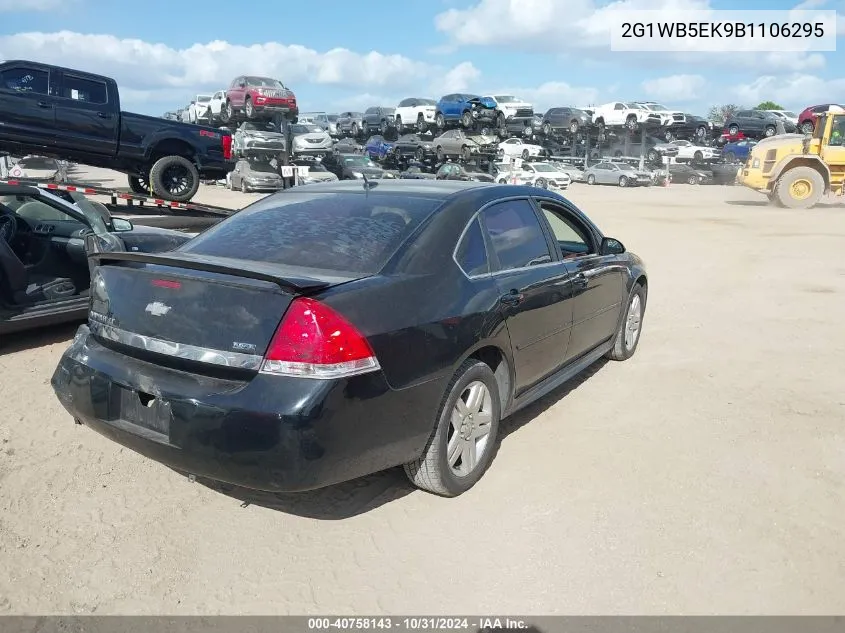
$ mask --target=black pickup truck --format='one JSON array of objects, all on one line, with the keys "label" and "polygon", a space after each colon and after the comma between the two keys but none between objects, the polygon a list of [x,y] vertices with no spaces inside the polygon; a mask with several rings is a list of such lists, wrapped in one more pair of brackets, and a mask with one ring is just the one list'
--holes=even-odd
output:
[{"label": "black pickup truck", "polygon": [[232,160],[232,136],[217,129],[121,111],[118,86],[112,78],[30,61],[15,60],[0,63],[0,150],[16,155],[39,154],[128,173],[130,186],[135,193],[149,194],[148,186],[157,197],[185,203],[194,196],[202,179],[222,179],[235,166]]}]

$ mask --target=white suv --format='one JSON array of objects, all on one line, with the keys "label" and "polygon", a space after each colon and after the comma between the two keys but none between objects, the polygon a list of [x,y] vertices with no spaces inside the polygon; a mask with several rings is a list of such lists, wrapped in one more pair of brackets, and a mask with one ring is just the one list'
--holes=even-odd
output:
[{"label": "white suv", "polygon": [[437,102],[433,99],[421,98],[406,98],[399,103],[395,110],[396,132],[401,134],[404,128],[414,127],[421,132],[425,131],[430,127],[434,126]]},{"label": "white suv", "polygon": [[632,130],[639,124],[651,123],[657,125],[661,125],[664,118],[659,114],[650,110],[640,103],[632,102],[611,102],[593,108],[593,123],[600,127],[625,126]]}]

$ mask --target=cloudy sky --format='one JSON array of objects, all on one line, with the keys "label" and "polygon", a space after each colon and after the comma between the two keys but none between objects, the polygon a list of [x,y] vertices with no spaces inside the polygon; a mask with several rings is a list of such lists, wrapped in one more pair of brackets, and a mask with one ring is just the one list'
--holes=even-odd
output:
[{"label": "cloudy sky", "polygon": [[[768,98],[797,111],[810,104],[845,101],[845,55],[839,52],[736,53],[732,52],[649,53],[611,52],[609,26],[620,9],[794,9],[799,0],[746,0],[740,5],[714,0],[407,0],[398,3],[381,0],[302,2],[208,0],[128,2],[124,0],[0,0],[0,59],[31,59],[113,76],[120,84],[123,108],[156,115],[186,105],[194,94],[224,89],[237,74],[273,75],[295,90],[302,108],[335,111],[393,104],[408,95],[437,98],[446,92],[515,93],[533,102],[538,111],[555,105],[585,105],[617,100],[653,100],[704,115],[712,104],[728,102],[751,106]],[[803,0],[799,7],[845,11],[845,0]],[[845,18],[838,19],[839,30],[844,31]]]}]

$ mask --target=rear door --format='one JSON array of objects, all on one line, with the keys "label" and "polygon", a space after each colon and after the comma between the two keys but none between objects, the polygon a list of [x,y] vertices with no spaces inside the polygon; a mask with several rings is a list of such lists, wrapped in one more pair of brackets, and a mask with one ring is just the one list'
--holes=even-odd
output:
[{"label": "rear door", "polygon": [[117,151],[118,128],[119,124],[118,107],[118,96],[110,93],[108,84],[103,79],[66,72],[62,72],[59,82],[58,94],[55,99],[56,122],[61,124],[63,132],[57,143],[59,147],[100,155],[115,155]]},{"label": "rear door", "polygon": [[534,206],[528,198],[516,198],[491,204],[482,211],[481,217],[491,261],[491,267],[500,295],[500,306],[511,340],[514,360],[517,392],[529,388],[554,372],[564,363],[572,319],[571,286],[567,269],[554,253]]},{"label": "rear door", "polygon": [[22,63],[2,67],[0,71],[0,113],[2,113],[2,125],[0,125],[0,139],[51,147],[56,143],[56,122],[52,87],[55,81],[50,70]]},{"label": "rear door", "polygon": [[625,278],[627,271],[616,255],[599,255],[599,238],[573,208],[554,200],[537,198],[543,217],[555,241],[555,248],[569,274],[568,280],[573,294],[572,307],[572,328],[566,355],[566,361],[575,360],[609,339],[616,331],[625,295]]}]

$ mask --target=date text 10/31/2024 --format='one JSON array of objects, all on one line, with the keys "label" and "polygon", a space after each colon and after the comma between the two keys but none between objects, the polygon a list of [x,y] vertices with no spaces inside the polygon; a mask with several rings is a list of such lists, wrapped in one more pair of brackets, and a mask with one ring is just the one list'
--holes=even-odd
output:
[{"label": "date text 10/31/2024", "polygon": [[426,617],[418,616],[416,617],[317,617],[308,619],[308,629],[314,631],[343,630],[358,631],[362,630],[435,631],[467,630],[476,633],[515,631],[530,632],[532,628],[524,619],[509,617]]}]

